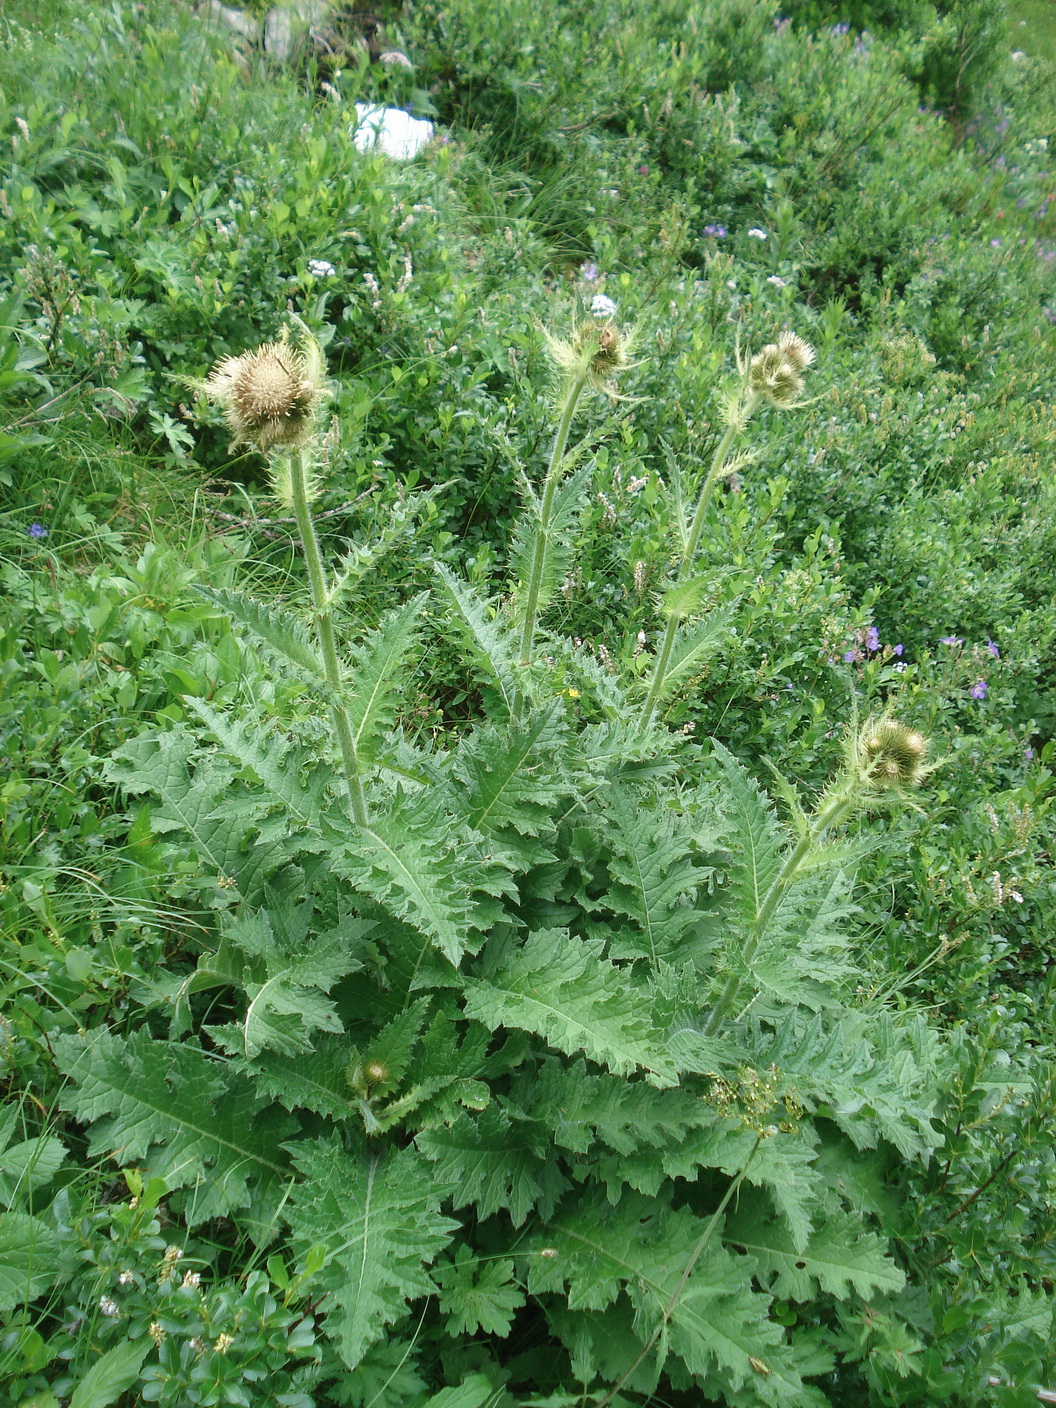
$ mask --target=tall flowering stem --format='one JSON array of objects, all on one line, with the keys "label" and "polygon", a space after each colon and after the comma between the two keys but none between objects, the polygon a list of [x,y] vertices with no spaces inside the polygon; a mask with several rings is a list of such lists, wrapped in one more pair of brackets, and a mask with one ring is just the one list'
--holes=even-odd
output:
[{"label": "tall flowering stem", "polygon": [[[737,435],[747,422],[760,398],[753,392],[748,398],[731,409],[726,430],[715,450],[708,472],[703,481],[676,580],[681,584],[690,577],[695,562],[707,509],[716,484],[722,478],[727,465],[727,457]],[[644,704],[641,719],[643,732],[650,724],[658,705],[680,622],[676,613],[669,616],[660,649],[657,655],[649,691]]]},{"label": "tall flowering stem", "polygon": [[[702,484],[688,537],[685,544],[675,586],[685,584],[692,574],[708,505],[716,483],[728,472],[727,457],[736,437],[745,427],[759,405],[765,401],[778,408],[787,409],[798,404],[804,388],[803,373],[815,359],[814,349],[793,333],[785,331],[776,343],[767,345],[750,360],[737,353],[737,362],[742,384],[730,398],[727,414],[727,427],[714,452],[709,470]],[[671,609],[640,719],[642,731],[649,727],[662,697],[680,622],[680,614]]]},{"label": "tall flowering stem", "polygon": [[309,479],[303,450],[296,448],[289,453],[289,480],[293,506],[306,564],[314,613],[314,622],[321,647],[326,677],[332,696],[331,712],[342,759],[353,817],[359,826],[369,827],[369,818],[359,759],[347,710],[341,700],[343,686],[334,630],[332,608],[327,590],[322,556],[310,509]]},{"label": "tall flowering stem", "polygon": [[300,336],[296,346],[285,329],[279,341],[264,344],[253,351],[222,359],[205,382],[192,384],[222,408],[233,437],[232,448],[240,443],[254,447],[268,458],[272,490],[281,503],[294,511],[309,578],[314,623],[322,652],[325,676],[332,696],[331,712],[343,764],[352,815],[359,826],[368,827],[369,818],[354,734],[342,699],[344,687],[335,638],[331,601],[327,588],[323,561],[310,509],[319,487],[311,472],[311,452],[318,439],[317,424],[319,407],[329,394],[323,352],[305,324],[295,320]]},{"label": "tall flowering stem", "polygon": [[[598,295],[592,302],[592,316],[578,322],[569,341],[546,333],[550,355],[560,375],[561,394],[558,403],[558,423],[538,505],[538,513],[532,536],[531,557],[525,591],[518,663],[527,671],[531,665],[539,614],[543,605],[543,591],[552,532],[555,500],[566,466],[568,439],[575,414],[586,389],[618,399],[614,379],[629,366],[627,355],[633,339],[612,321],[618,309],[611,299]],[[522,690],[515,704],[516,713],[524,712],[525,696]]]},{"label": "tall flowering stem", "polygon": [[525,611],[520,644],[520,664],[527,669],[531,661],[549,538],[550,522],[571,426],[579,402],[590,377],[593,348],[581,355],[580,364],[568,378],[560,405],[560,415],[540,501],[538,529],[535,536],[533,553],[525,597]]},{"label": "tall flowering stem", "polygon": [[[821,798],[812,818],[803,818],[800,839],[786,858],[764,896],[742,950],[741,958],[746,967],[753,961],[777,909],[827,833],[857,813],[880,802],[895,800],[921,784],[934,768],[926,763],[928,741],[917,731],[886,715],[869,720],[857,733],[851,735],[845,749],[845,767]],[[740,992],[741,980],[735,973],[728,978],[704,1027],[705,1035],[714,1035],[731,1014]]]}]

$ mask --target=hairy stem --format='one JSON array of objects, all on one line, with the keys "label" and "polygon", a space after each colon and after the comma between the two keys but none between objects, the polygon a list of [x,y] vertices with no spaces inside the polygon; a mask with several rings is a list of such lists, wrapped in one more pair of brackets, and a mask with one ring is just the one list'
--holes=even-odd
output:
[{"label": "hairy stem", "polygon": [[290,474],[294,511],[307,567],[314,612],[314,622],[321,647],[327,682],[332,692],[331,712],[342,758],[352,815],[359,826],[369,827],[369,819],[358,754],[347,710],[342,702],[343,685],[335,639],[332,610],[327,594],[323,561],[310,510],[303,452],[296,448],[290,452]]},{"label": "hairy stem", "polygon": [[[802,867],[827,830],[843,821],[859,804],[859,795],[848,778],[831,793],[828,800],[822,803],[805,833],[787,857],[764,898],[742,952],[742,960],[747,965],[754,959],[773,914]],[[705,1035],[714,1035],[733,1009],[740,989],[741,979],[732,974],[727,980],[704,1028]]]},{"label": "hairy stem", "polygon": [[[714,452],[709,469],[702,484],[676,580],[683,583],[691,574],[697,553],[706,513],[715,485],[722,476],[729,450],[736,436],[746,423],[755,407],[758,397],[753,396],[731,413],[728,425]],[[673,614],[668,619],[660,649],[657,655],[649,690],[643,707],[640,726],[643,731],[648,728],[660,699],[680,622]]]},{"label": "hairy stem", "polygon": [[525,612],[520,645],[520,665],[527,669],[531,661],[549,539],[550,518],[563,464],[569,434],[573,418],[590,373],[590,364],[596,348],[588,348],[575,372],[568,379],[561,405],[560,415],[540,502],[539,518],[525,598]]}]

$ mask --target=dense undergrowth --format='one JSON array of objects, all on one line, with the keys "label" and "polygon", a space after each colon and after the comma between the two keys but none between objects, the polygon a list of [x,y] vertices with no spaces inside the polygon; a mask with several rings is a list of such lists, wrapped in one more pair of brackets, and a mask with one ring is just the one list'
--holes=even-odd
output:
[{"label": "dense undergrowth", "polygon": [[[18,1408],[150,1403],[443,1408],[633,1404],[1027,1404],[1056,1383],[1052,1305],[1056,1255],[1052,930],[1056,496],[1056,120],[1051,69],[1013,47],[991,0],[795,0],[420,3],[385,12],[385,38],[416,66],[248,67],[188,6],[9,2],[0,18],[0,536],[2,540],[0,992],[0,1386]],[[242,443],[197,390],[217,362],[309,328],[324,348],[308,442],[319,496],[296,489],[300,463]],[[408,165],[354,150],[347,129],[356,98],[395,102],[436,120],[440,139]],[[791,329],[817,352],[794,395],[754,393],[752,357]],[[876,769],[902,739],[890,788]]]}]

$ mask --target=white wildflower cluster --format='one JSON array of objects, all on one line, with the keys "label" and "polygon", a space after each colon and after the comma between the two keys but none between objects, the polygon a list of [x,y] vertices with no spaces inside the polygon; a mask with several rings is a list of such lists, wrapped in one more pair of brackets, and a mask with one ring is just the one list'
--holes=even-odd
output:
[{"label": "white wildflower cluster", "polygon": [[604,294],[598,293],[592,298],[590,307],[592,316],[601,319],[607,319],[614,318],[617,314],[618,308],[616,302]]}]

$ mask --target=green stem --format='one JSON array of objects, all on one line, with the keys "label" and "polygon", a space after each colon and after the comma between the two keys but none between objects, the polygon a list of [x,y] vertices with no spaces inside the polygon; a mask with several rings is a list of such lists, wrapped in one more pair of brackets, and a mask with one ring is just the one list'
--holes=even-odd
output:
[{"label": "green stem", "polygon": [[[676,580],[679,584],[686,580],[691,573],[698,549],[708,505],[716,483],[723,475],[729,450],[736,436],[748,421],[759,399],[757,395],[751,395],[730,417],[728,426],[714,452],[708,472],[702,484]],[[672,615],[668,619],[660,649],[657,656],[649,691],[643,707],[640,726],[643,731],[648,728],[661,696],[668,666],[680,623],[679,617]]]},{"label": "green stem", "polygon": [[369,819],[357,750],[347,710],[341,700],[344,687],[336,645],[331,605],[327,594],[323,561],[310,510],[304,461],[302,451],[297,449],[290,451],[290,473],[294,510],[307,568],[314,613],[314,621],[321,647],[326,678],[332,694],[331,712],[342,758],[352,813],[357,825],[369,827]]},{"label": "green stem", "polygon": [[521,636],[520,663],[525,669],[530,666],[546,559],[551,515],[573,417],[590,374],[591,361],[597,349],[592,347],[585,352],[579,367],[570,377],[567,383],[540,503],[539,519],[525,600],[525,613]]},{"label": "green stem", "polygon": [[633,1374],[651,1351],[668,1324],[696,1264],[714,1234],[721,1219],[744,1179],[763,1137],[759,1133],[744,1165],[733,1180],[691,1252],[672,1293],[662,1312],[660,1321],[635,1359],[614,1386],[595,1404],[593,1408],[607,1408]]},{"label": "green stem", "polygon": [[[765,896],[743,950],[742,959],[746,965],[753,961],[775,911],[806,859],[827,830],[840,823],[858,806],[859,797],[850,779],[833,792],[829,800],[816,812],[812,822],[784,863]],[[737,975],[730,975],[703,1029],[706,1036],[714,1035],[728,1016],[736,1001],[741,981]]]}]

